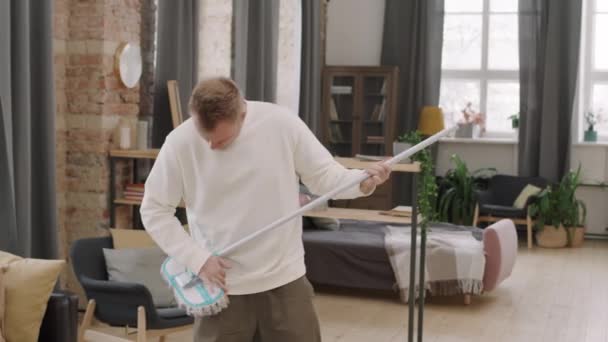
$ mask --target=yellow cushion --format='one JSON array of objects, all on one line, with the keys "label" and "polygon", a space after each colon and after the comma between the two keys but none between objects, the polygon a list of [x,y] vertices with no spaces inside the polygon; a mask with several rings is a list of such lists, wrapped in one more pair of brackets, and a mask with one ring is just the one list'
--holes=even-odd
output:
[{"label": "yellow cushion", "polygon": [[141,248],[155,247],[156,245],[150,236],[145,230],[126,229],[110,229],[112,237],[114,249]]},{"label": "yellow cushion", "polygon": [[4,283],[3,279],[6,268],[5,266],[0,266],[0,342],[5,342],[3,331],[4,331],[4,323],[5,303],[5,292]]},{"label": "yellow cushion", "polygon": [[[122,249],[143,248],[156,247],[156,244],[150,236],[145,230],[125,229],[110,229],[111,234],[113,242],[114,249]],[[188,233],[188,225],[184,225],[183,227]]]},{"label": "yellow cushion", "polygon": [[537,187],[533,185],[528,184],[520,193],[518,197],[516,199],[513,206],[519,209],[523,209],[529,197],[538,194],[542,189]]},{"label": "yellow cushion", "polygon": [[32,342],[37,342],[40,328],[50,295],[56,283],[58,277],[65,262],[61,260],[48,260],[21,258],[2,253],[0,260],[13,260],[4,264],[6,269],[3,279],[5,290],[5,310],[4,335],[7,341]]}]

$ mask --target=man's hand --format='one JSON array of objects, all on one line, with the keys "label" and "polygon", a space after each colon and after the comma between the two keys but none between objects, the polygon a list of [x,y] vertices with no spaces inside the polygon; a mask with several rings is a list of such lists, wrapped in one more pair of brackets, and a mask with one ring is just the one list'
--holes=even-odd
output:
[{"label": "man's hand", "polygon": [[371,177],[367,179],[360,183],[360,190],[366,195],[370,193],[375,190],[376,186],[383,184],[389,177],[391,172],[391,168],[383,162],[379,163],[375,164],[365,170]]},{"label": "man's hand", "polygon": [[227,259],[212,255],[205,263],[199,272],[198,276],[205,281],[208,281],[223,289],[225,293],[228,293],[226,285],[226,270],[232,267],[230,263]]}]

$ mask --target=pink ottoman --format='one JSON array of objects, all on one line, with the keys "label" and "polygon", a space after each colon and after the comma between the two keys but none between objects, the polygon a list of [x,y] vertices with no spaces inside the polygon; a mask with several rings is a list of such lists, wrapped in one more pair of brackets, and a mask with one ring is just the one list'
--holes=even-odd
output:
[{"label": "pink ottoman", "polygon": [[514,223],[508,219],[504,219],[493,224],[485,229],[483,236],[484,249],[486,260],[483,281],[484,287],[484,291],[490,291],[497,287],[501,282],[510,276],[514,266],[518,248],[517,236]]}]

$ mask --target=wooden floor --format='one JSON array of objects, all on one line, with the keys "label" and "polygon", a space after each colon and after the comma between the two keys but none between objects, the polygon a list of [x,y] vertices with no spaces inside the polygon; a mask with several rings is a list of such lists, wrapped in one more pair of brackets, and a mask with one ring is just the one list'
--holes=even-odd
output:
[{"label": "wooden floor", "polygon": [[[474,297],[471,306],[464,306],[461,298],[430,299],[426,306],[424,342],[488,341],[495,342],[505,341],[596,342],[608,342],[608,241],[587,241],[583,248],[550,250],[538,248],[528,251],[522,244],[513,274],[496,290],[479,297]],[[322,326],[323,341],[370,342],[406,341],[407,306],[392,298],[369,294],[338,293],[334,290],[317,292],[315,303]],[[191,341],[190,332],[172,335],[167,341]]]}]

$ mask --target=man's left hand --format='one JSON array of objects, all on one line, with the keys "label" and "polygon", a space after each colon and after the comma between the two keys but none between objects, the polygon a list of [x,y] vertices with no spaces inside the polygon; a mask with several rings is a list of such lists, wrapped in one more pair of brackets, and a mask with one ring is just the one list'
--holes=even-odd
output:
[{"label": "man's left hand", "polygon": [[360,189],[363,193],[367,195],[374,191],[377,186],[383,184],[389,177],[391,172],[391,168],[383,162],[379,162],[381,163],[374,164],[364,171],[370,175],[369,178],[360,183]]}]

